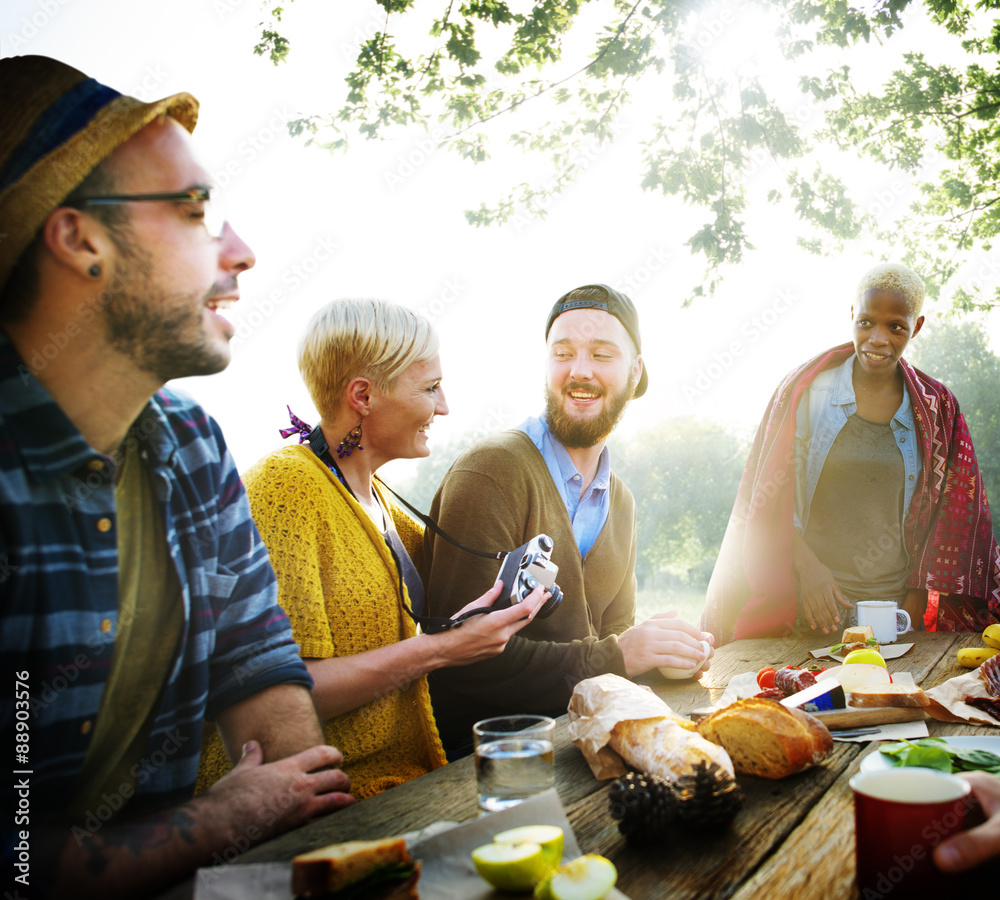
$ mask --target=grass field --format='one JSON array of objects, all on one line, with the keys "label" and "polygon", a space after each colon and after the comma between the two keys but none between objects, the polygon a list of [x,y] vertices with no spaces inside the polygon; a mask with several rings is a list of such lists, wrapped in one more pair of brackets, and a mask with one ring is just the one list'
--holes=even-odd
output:
[{"label": "grass field", "polygon": [[696,623],[704,605],[705,589],[677,587],[663,590],[651,591],[638,591],[637,598],[636,623],[640,623],[656,613],[675,608],[679,617],[691,623]]}]

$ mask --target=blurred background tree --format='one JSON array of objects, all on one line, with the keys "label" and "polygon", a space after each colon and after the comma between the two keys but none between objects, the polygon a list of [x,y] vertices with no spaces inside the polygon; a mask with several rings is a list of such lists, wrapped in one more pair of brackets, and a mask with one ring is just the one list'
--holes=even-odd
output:
[{"label": "blurred background tree", "polygon": [[908,347],[907,357],[916,367],[945,384],[956,396],[969,428],[993,517],[993,531],[1000,541],[1000,358],[990,351],[987,336],[977,323],[940,320],[926,325]]}]

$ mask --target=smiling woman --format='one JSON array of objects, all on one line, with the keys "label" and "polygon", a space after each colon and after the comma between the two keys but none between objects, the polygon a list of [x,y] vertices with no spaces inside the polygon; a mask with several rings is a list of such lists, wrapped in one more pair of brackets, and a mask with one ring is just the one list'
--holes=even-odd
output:
[{"label": "smiling woman", "polygon": [[854,606],[861,600],[893,600],[929,629],[977,631],[1000,619],[1000,553],[969,432],[955,398],[944,385],[910,366],[901,355],[922,326],[923,283],[914,272],[898,264],[877,265],[862,278],[852,310],[854,342],[829,350],[792,372],[779,386],[759,428],[708,592],[701,625],[720,640],[786,634],[795,630],[831,632],[854,621]]},{"label": "smiling woman", "polygon": [[[524,603],[464,620],[461,628],[418,634],[415,618],[423,612],[424,588],[417,573],[422,547],[422,528],[388,499],[376,472],[386,461],[428,456],[427,431],[436,415],[447,415],[437,337],[428,321],[402,306],[374,300],[350,300],[331,303],[315,314],[299,347],[299,369],[322,419],[314,429],[292,416],[293,426],[282,435],[300,434],[300,444],[273,452],[246,472],[245,481],[252,511],[278,578],[279,601],[290,617],[294,635],[314,681],[313,698],[325,728],[327,741],[341,750],[355,797],[362,799],[444,764],[445,759],[431,709],[426,674],[434,669],[471,663],[501,653],[509,637],[528,624],[547,595],[538,587]],[[211,735],[204,749],[199,785],[202,790],[228,770],[229,763],[219,735]],[[491,605],[500,593],[496,586],[457,614]]]}]

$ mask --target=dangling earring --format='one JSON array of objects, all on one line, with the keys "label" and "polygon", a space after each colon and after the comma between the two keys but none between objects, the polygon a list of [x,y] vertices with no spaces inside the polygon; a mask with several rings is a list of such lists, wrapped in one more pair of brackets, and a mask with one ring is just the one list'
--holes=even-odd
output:
[{"label": "dangling earring", "polygon": [[364,449],[360,442],[362,438],[362,428],[364,416],[359,419],[359,423],[342,439],[337,448],[338,459],[346,456],[350,456],[355,449],[362,450]]}]

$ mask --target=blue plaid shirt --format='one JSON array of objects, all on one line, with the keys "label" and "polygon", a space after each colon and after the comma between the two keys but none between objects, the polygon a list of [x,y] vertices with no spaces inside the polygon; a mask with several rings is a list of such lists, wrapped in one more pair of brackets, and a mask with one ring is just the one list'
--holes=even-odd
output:
[{"label": "blue plaid shirt", "polygon": [[[30,786],[30,824],[58,815],[71,796],[91,738],[111,660],[119,614],[114,462],[93,450],[21,360],[7,338],[0,332],[0,641],[6,684],[0,694],[0,718],[4,733],[12,734],[16,715],[30,726],[25,757],[13,760]],[[193,402],[165,389],[154,396],[128,432],[151,472],[164,518],[169,551],[183,591],[184,623],[178,649],[143,758],[133,767],[137,785],[127,810],[129,816],[190,798],[197,770],[203,719],[280,682],[312,686],[285,614],[277,604],[276,582],[265,547],[252,520],[245,493],[218,426]],[[10,853],[16,817],[5,817],[4,856]],[[18,696],[18,680],[27,683],[27,703]]]}]

